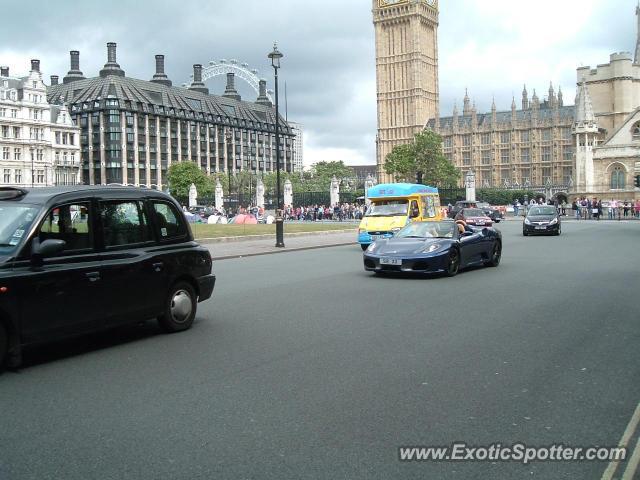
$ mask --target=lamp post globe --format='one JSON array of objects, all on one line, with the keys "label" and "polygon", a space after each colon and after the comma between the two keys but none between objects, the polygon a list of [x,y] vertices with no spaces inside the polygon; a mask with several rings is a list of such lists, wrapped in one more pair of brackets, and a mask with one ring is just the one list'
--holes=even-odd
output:
[{"label": "lamp post globe", "polygon": [[280,67],[280,61],[283,55],[277,48],[277,43],[274,43],[273,51],[268,54],[268,56],[274,69],[275,91],[275,124],[276,170],[276,195],[277,199],[276,212],[276,247],[284,248],[283,223],[283,204],[281,199],[280,176],[280,149],[279,126],[279,108],[278,85],[278,71]]}]

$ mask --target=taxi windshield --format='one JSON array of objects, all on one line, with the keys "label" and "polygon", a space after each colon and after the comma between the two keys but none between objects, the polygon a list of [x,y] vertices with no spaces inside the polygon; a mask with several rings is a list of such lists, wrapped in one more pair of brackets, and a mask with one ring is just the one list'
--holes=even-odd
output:
[{"label": "taxi windshield", "polygon": [[408,209],[408,200],[390,200],[386,201],[372,203],[366,213],[366,217],[378,217],[407,215]]},{"label": "taxi windshield", "polygon": [[403,238],[453,238],[455,225],[452,221],[446,222],[415,222],[408,225],[401,230],[396,235],[396,237]]},{"label": "taxi windshield", "polygon": [[16,205],[5,202],[0,202],[0,255],[4,255],[12,252],[21,241],[27,233],[36,216],[38,209],[27,205]]}]

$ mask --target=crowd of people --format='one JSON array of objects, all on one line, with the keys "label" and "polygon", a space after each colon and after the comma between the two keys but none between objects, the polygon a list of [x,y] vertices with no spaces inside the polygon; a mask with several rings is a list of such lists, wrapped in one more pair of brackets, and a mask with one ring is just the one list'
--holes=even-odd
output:
[{"label": "crowd of people", "polygon": [[366,210],[364,205],[353,203],[344,203],[331,206],[323,205],[317,205],[290,207],[285,208],[284,215],[284,220],[311,221],[315,221],[330,220],[335,221],[358,220],[362,219]]},{"label": "crowd of people", "polygon": [[572,206],[576,219],[593,219],[600,220],[606,213],[607,219],[628,218],[640,218],[640,200],[636,200],[635,203],[631,201],[623,201],[612,199],[608,201],[596,198],[589,198],[583,197],[573,201]]},{"label": "crowd of people", "polygon": [[[574,200],[570,205],[565,201],[560,203],[557,201],[549,201],[545,204],[551,205],[555,205],[560,215],[568,216],[570,211],[577,220],[584,219],[590,219],[599,220],[606,217],[607,219],[630,218],[640,218],[640,200],[632,201],[627,200],[623,201],[614,199],[606,200],[595,198],[582,197]],[[527,208],[531,206],[544,203],[542,199],[537,200],[533,199],[527,202],[520,203],[518,198],[513,203],[514,215],[518,216],[522,210],[526,214]]]}]

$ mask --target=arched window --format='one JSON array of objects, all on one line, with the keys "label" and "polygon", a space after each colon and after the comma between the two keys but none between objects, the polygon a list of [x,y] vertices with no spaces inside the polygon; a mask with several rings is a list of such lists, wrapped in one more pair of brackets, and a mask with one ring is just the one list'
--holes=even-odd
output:
[{"label": "arched window", "polygon": [[640,122],[635,124],[632,130],[633,140],[640,140]]},{"label": "arched window", "polygon": [[625,172],[622,167],[618,165],[618,166],[614,167],[611,174],[611,189],[625,189]]}]

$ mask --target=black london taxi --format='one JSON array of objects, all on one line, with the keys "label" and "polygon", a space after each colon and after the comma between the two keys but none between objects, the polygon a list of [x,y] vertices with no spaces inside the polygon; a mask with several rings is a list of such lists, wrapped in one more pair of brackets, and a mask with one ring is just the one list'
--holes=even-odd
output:
[{"label": "black london taxi", "polygon": [[0,186],[0,366],[7,362],[12,366],[19,366],[23,346],[155,318],[166,332],[176,332],[190,328],[196,315],[197,303],[209,299],[215,284],[210,251],[196,243],[179,204],[168,195],[151,189],[117,186],[74,186],[25,189]]}]

